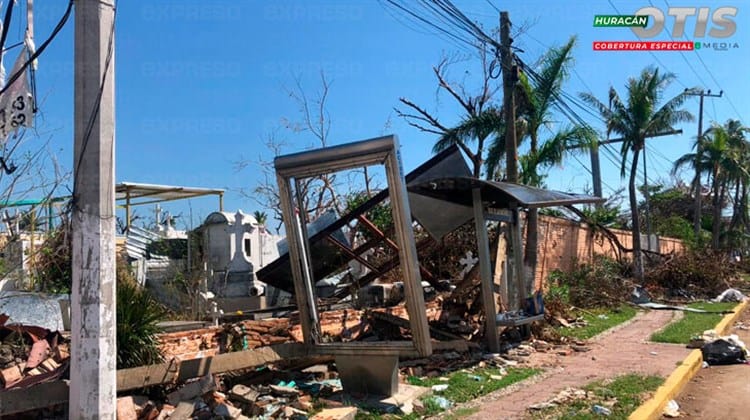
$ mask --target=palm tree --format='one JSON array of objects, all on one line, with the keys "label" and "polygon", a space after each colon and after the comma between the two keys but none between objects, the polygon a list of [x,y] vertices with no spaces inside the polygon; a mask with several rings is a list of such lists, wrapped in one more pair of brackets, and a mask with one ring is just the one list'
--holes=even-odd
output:
[{"label": "palm tree", "polygon": [[626,85],[627,97],[624,101],[613,87],[610,87],[611,108],[589,93],[581,93],[582,99],[598,109],[606,122],[608,132],[618,133],[623,139],[621,150],[621,177],[625,177],[628,160],[630,164],[629,187],[629,198],[631,211],[634,269],[634,274],[639,281],[643,280],[643,261],[640,237],[640,224],[636,193],[636,178],[640,153],[644,146],[646,138],[671,129],[676,124],[693,120],[693,116],[687,111],[681,108],[688,96],[683,92],[663,102],[665,92],[676,76],[671,73],[660,73],[656,67],[648,67],[643,70],[638,78],[630,78]]},{"label": "palm tree", "polygon": [[[516,119],[514,126],[520,143],[528,141],[529,145],[528,153],[519,158],[521,173],[519,179],[521,183],[542,187],[544,175],[540,171],[561,162],[566,152],[573,144],[590,143],[593,135],[591,131],[581,127],[565,128],[544,141],[540,141],[541,129],[552,124],[552,109],[561,94],[562,85],[568,74],[568,68],[572,63],[571,52],[577,38],[571,37],[569,41],[560,48],[552,48],[542,57],[539,71],[534,73],[531,79],[525,74],[520,75],[519,82],[515,88],[517,101]],[[505,130],[506,126],[501,110],[492,108],[473,118],[464,120],[461,124],[439,139],[435,146],[435,151],[469,138],[481,139],[482,145],[489,138],[490,142],[485,163],[485,172],[488,179],[499,179],[498,169],[505,152]],[[534,280],[536,269],[538,241],[538,209],[530,209],[527,214],[527,230],[524,262],[526,278],[526,288],[530,290]]]},{"label": "palm tree", "polygon": [[[521,172],[519,180],[524,184],[542,186],[544,176],[541,171],[561,162],[563,157],[572,145],[590,144],[594,135],[592,131],[581,127],[566,127],[544,141],[540,140],[542,128],[548,127],[553,123],[552,110],[561,93],[562,85],[568,74],[568,69],[572,62],[571,52],[575,44],[576,38],[572,36],[569,41],[560,48],[552,48],[541,58],[538,72],[534,72],[532,79],[524,74],[520,75],[519,82],[515,88],[517,110],[514,125],[520,143],[529,141],[529,152],[519,158]],[[501,109],[490,107],[479,114],[465,118],[461,123],[441,136],[433,148],[433,152],[438,152],[453,144],[458,144],[470,157],[474,165],[474,176],[479,176],[479,168],[484,162],[485,176],[489,179],[499,179],[498,169],[505,152],[505,120]],[[527,289],[531,290],[536,270],[538,239],[538,209],[530,209],[527,214],[527,230],[524,261]],[[486,160],[482,161],[481,152],[473,154],[466,150],[466,142],[477,141],[480,152],[489,140]]]},{"label": "palm tree", "polygon": [[729,120],[724,125],[714,124],[697,139],[694,146],[696,150],[702,150],[700,157],[693,153],[689,153],[679,158],[675,163],[674,172],[683,166],[690,164],[695,165],[687,159],[700,163],[701,173],[696,175],[699,179],[703,175],[708,175],[712,198],[712,216],[711,247],[716,250],[720,248],[721,230],[721,215],[730,190],[734,187],[734,211],[729,231],[733,230],[740,221],[745,222],[747,206],[742,201],[747,199],[748,161],[748,154],[750,150],[744,136],[746,129],[738,120]]},{"label": "palm tree", "polygon": [[[520,131],[519,142],[528,141],[529,147],[528,153],[519,159],[522,172],[519,177],[522,183],[542,187],[543,176],[540,171],[553,165],[561,163],[566,152],[573,144],[590,143],[593,137],[592,132],[584,127],[571,127],[563,129],[543,141],[540,138],[542,129],[553,124],[552,110],[562,92],[562,86],[568,75],[568,70],[572,63],[572,50],[577,40],[572,36],[564,46],[549,49],[540,60],[539,70],[528,75],[521,75],[518,88],[523,92],[519,96],[516,127]],[[527,228],[524,261],[526,289],[531,292],[536,273],[538,242],[538,209],[533,208],[527,211]],[[487,158],[496,156],[494,149],[505,145],[498,143],[491,146]]]},{"label": "palm tree", "polygon": [[[438,139],[433,147],[433,153],[438,153],[455,144],[467,155],[472,162],[473,166],[472,171],[474,177],[479,178],[481,174],[481,168],[484,162],[483,154],[485,147],[485,143],[491,136],[495,136],[494,143],[503,142],[504,145],[504,139],[500,140],[504,131],[504,122],[501,110],[494,107],[490,107],[475,115],[468,115],[456,126],[445,131]],[[476,141],[476,151],[472,151],[468,144]]]},{"label": "palm tree", "polygon": [[268,217],[266,212],[256,210],[256,211],[253,212],[253,216],[256,220],[259,225],[265,226]]}]

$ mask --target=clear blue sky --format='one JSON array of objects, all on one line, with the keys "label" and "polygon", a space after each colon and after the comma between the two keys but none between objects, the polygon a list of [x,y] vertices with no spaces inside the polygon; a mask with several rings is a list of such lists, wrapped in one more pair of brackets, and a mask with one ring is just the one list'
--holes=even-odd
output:
[{"label": "clear blue sky", "polygon": [[[121,181],[227,188],[226,209],[258,210],[256,204],[232,191],[252,187],[259,181],[257,167],[236,172],[232,164],[240,158],[270,157],[261,140],[284,118],[299,119],[298,108],[285,92],[297,74],[311,96],[319,87],[318,78],[322,69],[332,82],[328,105],[332,123],[330,139],[334,144],[373,137],[391,131],[400,137],[406,171],[430,157],[434,136],[418,132],[393,114],[399,97],[407,97],[438,115],[446,126],[456,123],[460,116],[450,97],[437,93],[432,68],[443,56],[457,53],[468,55],[471,51],[405,20],[376,1],[285,1],[185,0],[141,2],[118,1],[116,43],[116,178]],[[706,99],[705,122],[741,117],[747,125],[750,90],[747,73],[750,63],[750,4],[736,0],[725,4],[738,6],[737,31],[731,41],[740,47],[729,51],[671,52],[593,52],[591,43],[596,40],[637,40],[629,28],[592,28],[594,14],[630,14],[649,3],[666,10],[666,0],[493,1],[497,9],[508,10],[514,24],[530,23],[527,33],[517,36],[515,45],[523,49],[522,59],[532,64],[548,46],[562,44],[573,34],[579,37],[574,53],[575,70],[563,89],[572,94],[590,90],[604,101],[610,84],[621,90],[629,76],[637,75],[645,66],[657,65],[679,76],[671,95],[693,85],[726,93],[723,99]],[[40,131],[53,131],[51,145],[67,170],[72,160],[73,86],[73,18],[41,58],[37,75],[42,117],[38,120]],[[665,179],[674,159],[688,150],[697,130],[696,123],[681,125],[686,134],[657,139],[649,142],[648,168],[650,180]],[[563,167],[552,171],[547,183],[550,188],[582,191],[591,176],[577,160],[568,158]],[[35,1],[37,46],[45,39],[65,9],[64,0]],[[498,14],[488,1],[455,1],[465,13],[489,31],[497,25]],[[313,142],[309,133],[278,132],[288,142],[286,152],[298,151]],[[605,158],[603,162],[605,194],[623,184],[618,169]],[[470,90],[476,83],[474,67],[459,63],[452,67],[451,80],[464,80]],[[214,199],[192,200],[196,224],[216,207]],[[19,40],[22,32],[17,18],[11,26],[9,43]],[[671,6],[699,6],[715,3],[669,0]],[[697,114],[698,98],[689,101],[685,107]],[[596,128],[602,125],[584,112],[579,113]],[[187,213],[186,203],[167,208]],[[6,66],[16,58],[15,50],[6,55]],[[692,35],[693,19],[687,24],[687,33]],[[656,39],[669,40],[666,32]]]}]

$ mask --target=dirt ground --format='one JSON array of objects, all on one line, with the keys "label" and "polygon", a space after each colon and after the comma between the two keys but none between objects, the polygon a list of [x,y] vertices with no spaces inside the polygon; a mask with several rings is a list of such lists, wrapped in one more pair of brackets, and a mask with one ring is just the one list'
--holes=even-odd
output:
[{"label": "dirt ground", "polygon": [[[746,364],[738,365],[714,366],[700,370],[687,386],[676,400],[680,408],[680,412],[688,417],[710,419],[733,419],[750,418],[750,365]],[[746,309],[738,322],[732,329],[731,333],[738,335],[741,340],[748,344],[750,343],[750,330],[745,328],[750,328],[750,310]]]},{"label": "dirt ground", "polygon": [[636,373],[666,377],[673,371],[677,363],[686,357],[690,351],[681,345],[654,343],[648,341],[650,335],[672,321],[675,314],[669,311],[651,311],[639,314],[629,323],[592,341],[588,352],[573,353],[567,356],[539,353],[532,355],[541,359],[531,365],[540,365],[546,368],[546,372],[526,383],[490,394],[466,404],[465,407],[476,407],[480,410],[469,418],[476,419],[507,419],[524,418],[528,406],[549,400],[565,387],[580,387],[597,380],[609,378],[628,373]]}]

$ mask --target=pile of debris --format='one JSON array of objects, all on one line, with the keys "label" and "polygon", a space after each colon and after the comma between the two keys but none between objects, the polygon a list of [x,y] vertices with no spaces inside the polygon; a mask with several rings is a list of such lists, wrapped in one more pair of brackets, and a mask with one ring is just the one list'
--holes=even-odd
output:
[{"label": "pile of debris", "polygon": [[[174,388],[161,403],[140,395],[119,397],[117,407],[117,419],[212,419],[218,417],[228,419],[245,419],[249,418],[268,419],[353,419],[357,412],[357,408],[345,406],[341,392],[342,386],[337,374],[328,364],[312,365],[300,371],[278,370],[268,367],[237,377],[207,375]],[[325,408],[314,415],[309,414],[321,408]]]},{"label": "pile of debris", "polygon": [[658,265],[654,265],[645,273],[648,280],[647,288],[652,292],[658,290],[668,297],[683,297],[689,300],[713,297],[728,288],[739,278],[737,266],[730,264],[725,255],[718,253],[702,252],[687,252],[683,254],[666,256]]},{"label": "pile of debris", "polygon": [[9,318],[6,314],[0,314],[0,386],[5,389],[21,388],[42,382],[54,380],[60,378],[65,371],[69,361],[69,345],[60,334],[40,327],[16,325],[5,325]]}]

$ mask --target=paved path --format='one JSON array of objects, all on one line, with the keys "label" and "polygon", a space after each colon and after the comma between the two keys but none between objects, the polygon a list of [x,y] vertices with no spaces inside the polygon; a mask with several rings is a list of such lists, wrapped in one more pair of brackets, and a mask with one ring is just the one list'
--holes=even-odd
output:
[{"label": "paved path", "polygon": [[638,314],[630,323],[622,327],[593,340],[590,344],[591,351],[564,356],[560,356],[555,366],[548,369],[542,378],[522,388],[501,390],[466,404],[467,407],[479,407],[480,411],[470,417],[472,419],[514,419],[523,417],[528,406],[546,401],[552,398],[561,390],[567,387],[580,387],[599,379],[609,378],[628,373],[636,373],[666,377],[689,352],[684,345],[679,345],[652,343],[647,341],[651,334],[671,321],[675,315],[672,311],[651,311]]}]

